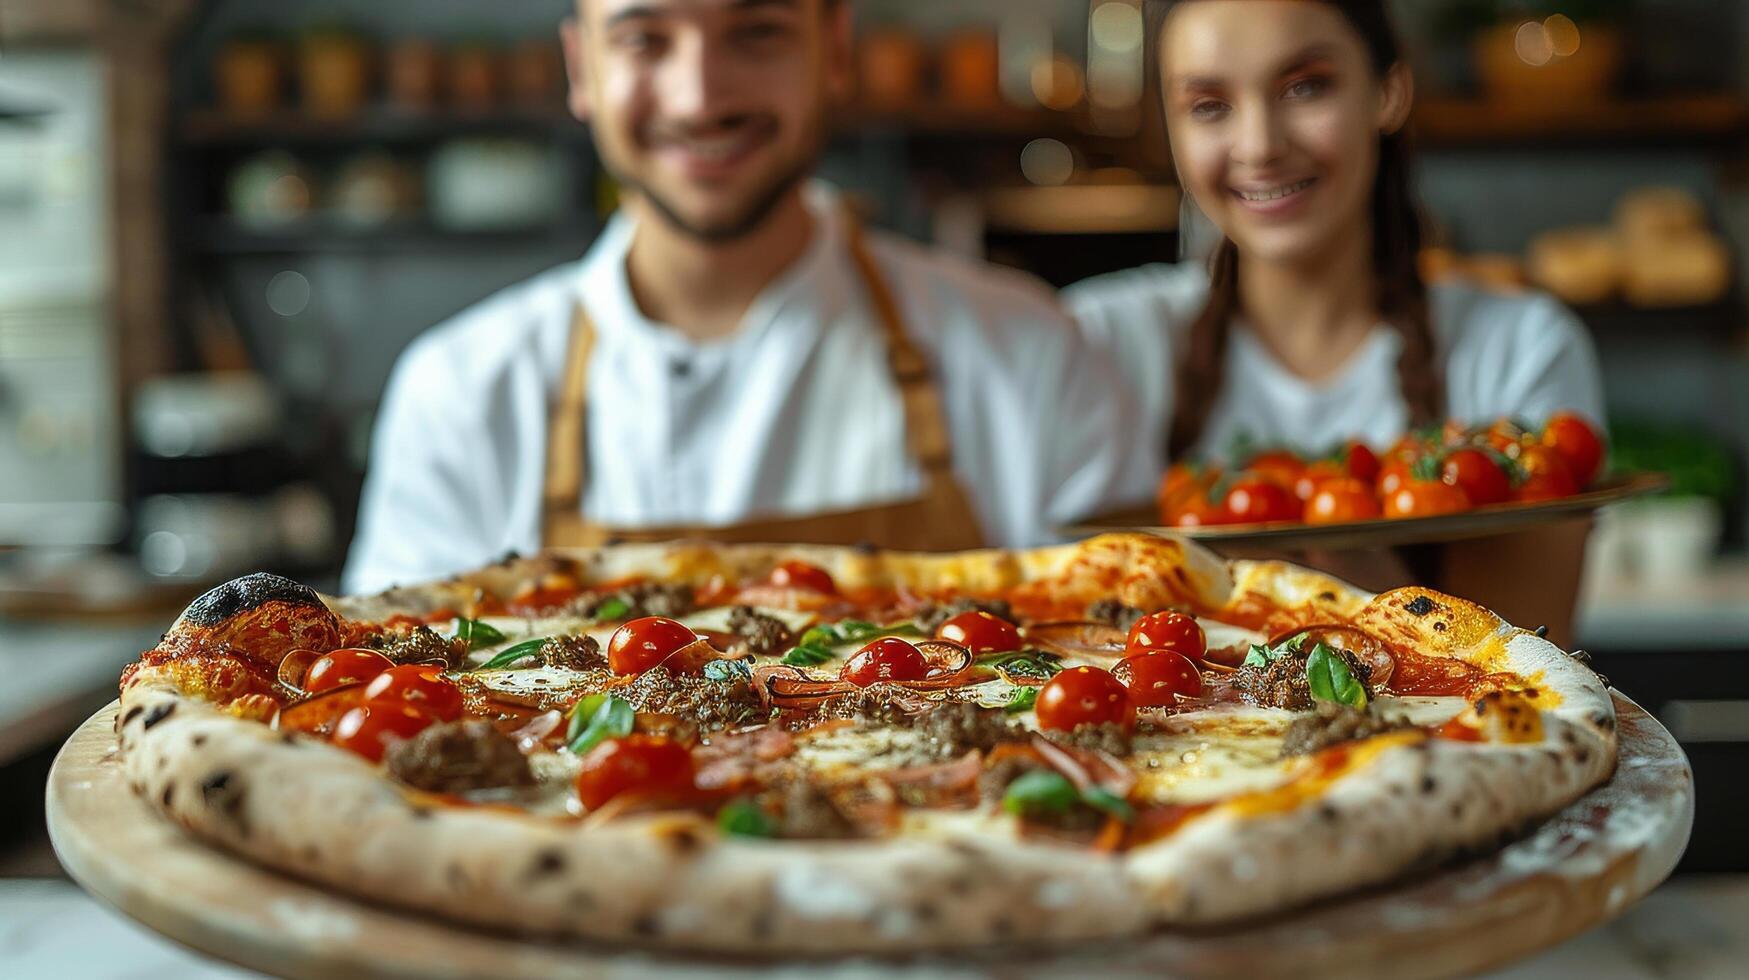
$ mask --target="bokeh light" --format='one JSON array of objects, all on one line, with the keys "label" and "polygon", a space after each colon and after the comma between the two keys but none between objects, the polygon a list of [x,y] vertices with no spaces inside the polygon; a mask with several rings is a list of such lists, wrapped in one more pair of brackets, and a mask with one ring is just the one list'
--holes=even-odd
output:
[{"label": "bokeh light", "polygon": [[1032,184],[1044,186],[1057,186],[1068,182],[1074,174],[1075,161],[1072,150],[1062,141],[1048,137],[1031,140],[1023,149],[1020,156],[1020,165],[1023,176]]}]

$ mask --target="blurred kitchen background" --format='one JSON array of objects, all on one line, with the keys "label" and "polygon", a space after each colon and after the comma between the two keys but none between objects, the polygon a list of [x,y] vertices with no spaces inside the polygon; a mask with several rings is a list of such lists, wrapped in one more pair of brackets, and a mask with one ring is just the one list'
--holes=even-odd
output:
[{"label": "blurred kitchen background", "polygon": [[[0,0],[0,767],[0,874],[57,873],[41,844],[40,784],[55,745],[113,694],[116,674],[204,584],[263,568],[333,588],[353,523],[374,409],[395,356],[419,332],[497,289],[583,254],[614,202],[583,127],[566,115],[556,26],[567,0]],[[1438,229],[1428,274],[1477,276],[1511,289],[1532,282],[1565,297],[1592,330],[1604,363],[1616,464],[1671,474],[1669,494],[1605,513],[1593,540],[1579,640],[1616,684],[1656,712],[1687,746],[1702,789],[1686,871],[1749,871],[1749,571],[1745,461],[1749,456],[1749,58],[1749,0],[1407,0],[1398,4],[1421,80],[1414,129],[1422,155],[1421,190]],[[1179,254],[1179,198],[1145,59],[1140,0],[856,0],[860,97],[840,115],[823,174],[851,190],[878,224],[1031,271],[1056,284]]]}]

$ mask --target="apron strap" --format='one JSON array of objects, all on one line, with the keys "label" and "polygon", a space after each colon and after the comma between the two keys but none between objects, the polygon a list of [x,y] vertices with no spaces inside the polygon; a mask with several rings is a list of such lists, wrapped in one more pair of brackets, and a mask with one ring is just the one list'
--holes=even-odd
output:
[{"label": "apron strap", "polygon": [[[951,442],[938,390],[926,359],[912,342],[889,284],[868,248],[860,223],[846,211],[848,249],[887,344],[890,370],[901,395],[905,417],[907,448],[923,471],[925,496],[951,493],[962,496],[951,471]],[[580,517],[586,474],[586,418],[588,366],[596,331],[583,303],[579,300],[574,307],[570,342],[558,392],[549,409],[542,515],[543,541],[550,541],[560,528],[572,529],[588,524]]]},{"label": "apron strap", "polygon": [[888,281],[868,248],[861,223],[846,209],[848,251],[856,267],[887,344],[890,370],[902,397],[908,449],[925,474],[927,484],[951,470],[951,442],[937,386],[933,382],[928,363],[911,339]]}]

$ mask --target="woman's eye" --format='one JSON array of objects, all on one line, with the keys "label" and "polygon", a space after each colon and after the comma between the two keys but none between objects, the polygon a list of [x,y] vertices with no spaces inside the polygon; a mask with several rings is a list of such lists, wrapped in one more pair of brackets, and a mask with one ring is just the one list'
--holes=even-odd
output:
[{"label": "woman's eye", "polygon": [[1330,85],[1324,79],[1312,78],[1298,80],[1290,84],[1286,91],[1286,95],[1291,98],[1302,99],[1314,98],[1326,91]]},{"label": "woman's eye", "polygon": [[777,39],[785,35],[788,31],[787,25],[773,22],[744,25],[736,30],[736,35],[741,41],[749,43],[762,43]]},{"label": "woman's eye", "polygon": [[1206,121],[1221,118],[1228,111],[1228,106],[1223,102],[1215,100],[1199,100],[1190,106],[1189,113],[1192,118]]}]

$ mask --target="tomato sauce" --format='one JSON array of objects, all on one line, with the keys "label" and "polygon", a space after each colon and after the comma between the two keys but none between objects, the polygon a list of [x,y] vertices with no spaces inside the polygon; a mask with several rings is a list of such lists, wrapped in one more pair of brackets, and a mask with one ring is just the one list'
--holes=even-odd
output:
[{"label": "tomato sauce", "polygon": [[1391,693],[1401,696],[1431,696],[1472,697],[1516,680],[1509,675],[1492,674],[1473,664],[1455,659],[1426,657],[1410,653],[1397,653],[1393,655],[1395,666],[1387,687]]}]

